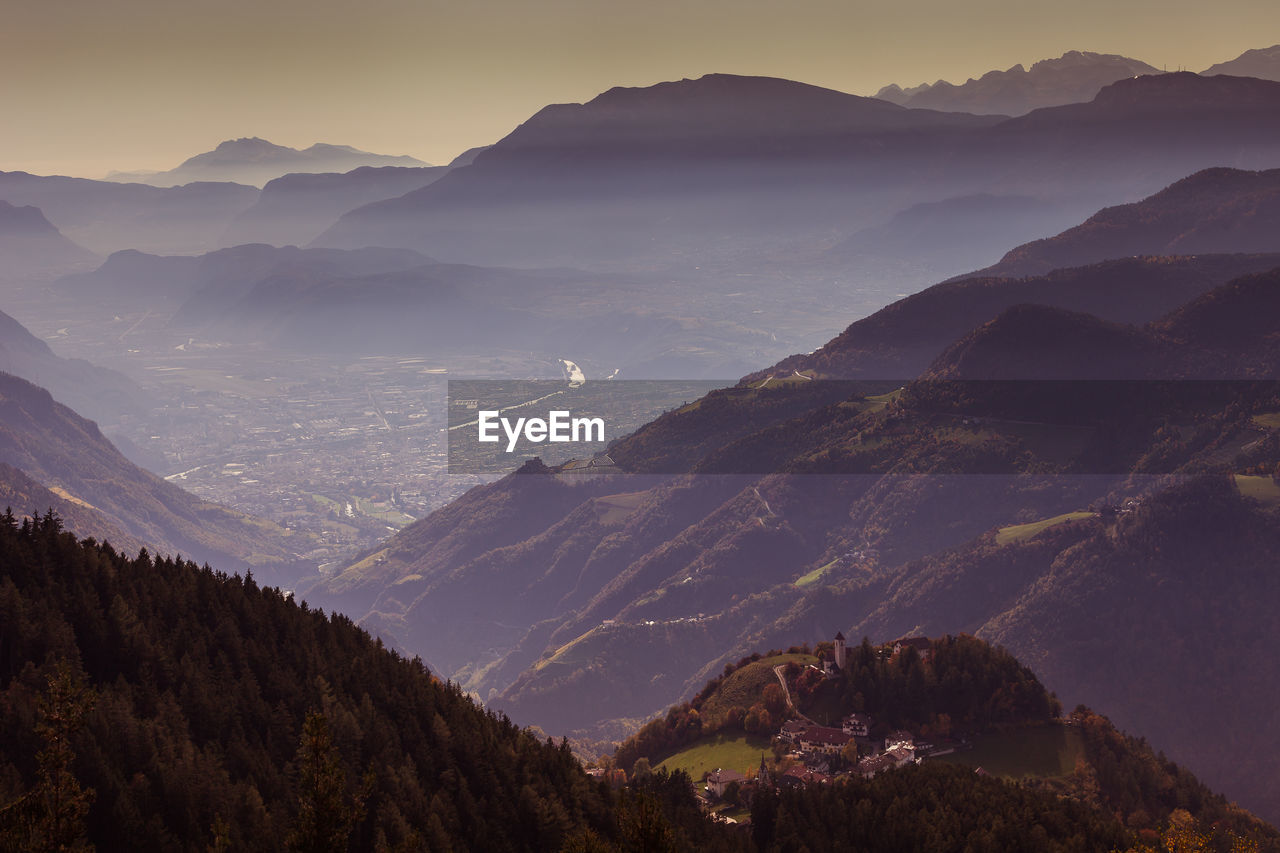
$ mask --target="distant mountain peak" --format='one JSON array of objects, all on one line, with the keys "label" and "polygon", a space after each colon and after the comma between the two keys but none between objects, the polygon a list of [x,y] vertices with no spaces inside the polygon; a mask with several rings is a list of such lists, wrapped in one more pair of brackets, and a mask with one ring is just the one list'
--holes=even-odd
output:
[{"label": "distant mountain peak", "polygon": [[51,274],[64,273],[96,260],[92,253],[65,237],[46,217],[40,208],[32,205],[15,205],[0,199],[0,275]]},{"label": "distant mountain peak", "polygon": [[696,78],[662,82],[646,87],[613,87],[585,103],[547,105],[491,149],[485,160],[491,162],[516,149],[545,151],[554,146],[571,145],[631,151],[643,149],[648,157],[666,145],[684,151],[689,143],[708,145],[715,151],[748,148],[759,154],[761,140],[818,140],[865,133],[932,126],[972,126],[992,119],[907,109],[887,102],[783,78],[712,73]]},{"label": "distant mountain peak", "polygon": [[1253,77],[1270,80],[1280,80],[1280,44],[1264,48],[1247,50],[1235,59],[1213,65],[1200,73],[1205,76],[1210,76],[1222,74]]},{"label": "distant mountain peak", "polygon": [[178,168],[202,167],[245,160],[260,160],[264,158],[295,155],[299,152],[295,149],[275,144],[259,137],[243,137],[221,141],[213,150],[196,155],[185,160]]},{"label": "distant mountain peak", "polygon": [[824,87],[778,77],[709,73],[700,77],[661,82],[647,87],[613,87],[587,102],[584,106],[593,107],[610,106],[643,102],[687,102],[705,100],[748,108],[750,102],[739,99],[769,100],[799,97],[836,99],[852,102],[873,100]]},{"label": "distant mountain peak", "polygon": [[51,224],[38,207],[32,206],[16,206],[0,199],[0,236],[35,235],[52,235],[58,233],[56,228]]},{"label": "distant mountain peak", "polygon": [[189,158],[172,170],[149,174],[135,173],[112,173],[112,180],[133,180],[159,186],[168,186],[203,181],[225,181],[260,186],[273,179],[292,173],[343,173],[365,166],[389,166],[424,167],[428,164],[406,155],[385,155],[364,151],[351,146],[317,142],[302,150],[279,145],[256,135],[224,140],[212,149]]},{"label": "distant mountain peak", "polygon": [[1113,64],[1128,67],[1137,67],[1157,71],[1146,63],[1117,54],[1103,54],[1089,51],[1069,50],[1057,58],[1039,60],[1032,65],[1032,71],[1039,70],[1086,67],[1101,64]]},{"label": "distant mountain peak", "polygon": [[1145,62],[1118,55],[1072,50],[1059,57],[1037,61],[1028,69],[1018,63],[1004,71],[993,70],[958,85],[943,80],[907,89],[894,85],[883,87],[875,96],[908,107],[991,114],[1020,115],[1038,108],[1091,100],[1102,86],[1127,77],[1161,72]]}]

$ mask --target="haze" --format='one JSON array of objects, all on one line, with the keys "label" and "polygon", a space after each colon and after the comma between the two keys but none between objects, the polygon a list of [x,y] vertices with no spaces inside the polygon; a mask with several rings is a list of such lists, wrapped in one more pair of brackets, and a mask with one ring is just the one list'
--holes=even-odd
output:
[{"label": "haze", "polygon": [[1210,8],[1201,2],[1124,2],[1029,3],[1010,0],[922,0],[914,5],[810,0],[786,5],[758,0],[630,3],[587,0],[441,2],[302,0],[194,0],[180,4],[148,0],[34,2],[9,0],[0,34],[0,169],[96,176],[113,169],[166,169],[228,137],[255,135],[298,148],[322,140],[442,163],[469,147],[494,141],[546,103],[585,100],[614,85],[643,85],[716,71],[781,76],[866,95],[891,82],[906,85],[966,77],[1079,49],[1128,55],[1159,66],[1196,70],[1275,41],[1280,7],[1267,0],[1240,0]]}]

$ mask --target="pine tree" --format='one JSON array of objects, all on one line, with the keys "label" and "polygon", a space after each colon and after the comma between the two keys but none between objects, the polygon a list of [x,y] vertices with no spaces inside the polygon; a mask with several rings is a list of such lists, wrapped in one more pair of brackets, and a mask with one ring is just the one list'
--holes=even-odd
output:
[{"label": "pine tree", "polygon": [[37,779],[35,787],[20,799],[4,807],[0,827],[0,849],[29,851],[35,853],[94,849],[85,839],[85,818],[94,798],[94,790],[82,788],[73,771],[75,755],[70,740],[82,726],[86,715],[92,710],[94,699],[92,692],[73,675],[70,665],[61,659],[48,679],[47,693],[40,699],[36,732],[44,746],[37,755]]},{"label": "pine tree", "polygon": [[331,737],[327,720],[321,712],[313,711],[306,716],[296,760],[299,776],[299,809],[296,821],[286,840],[288,849],[302,853],[339,853],[346,850],[352,829],[362,819],[367,792],[363,792],[348,804],[346,779]]}]

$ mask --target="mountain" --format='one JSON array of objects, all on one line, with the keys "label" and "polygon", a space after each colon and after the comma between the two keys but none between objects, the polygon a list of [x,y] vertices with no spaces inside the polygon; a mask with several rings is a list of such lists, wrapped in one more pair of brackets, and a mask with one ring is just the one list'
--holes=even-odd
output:
[{"label": "mountain", "polygon": [[0,371],[15,375],[48,389],[67,404],[97,421],[113,425],[123,418],[135,417],[156,403],[151,396],[133,381],[117,371],[99,367],[80,359],[68,359],[57,356],[46,343],[33,335],[14,318],[0,311]]},{"label": "mountain", "polygon": [[822,258],[829,263],[850,267],[906,259],[924,280],[930,282],[953,275],[958,270],[968,271],[986,265],[987,260],[1005,251],[1011,242],[1032,240],[1042,235],[1055,233],[1097,209],[1097,204],[1087,200],[1051,201],[1025,196],[1002,196],[980,193],[917,204],[897,213],[884,223],[859,230],[826,252]]},{"label": "mountain", "polygon": [[0,503],[18,518],[27,517],[36,519],[51,511],[61,520],[66,529],[81,537],[90,537],[103,542],[109,542],[123,553],[135,554],[147,545],[144,541],[128,534],[98,511],[73,497],[66,497],[43,486],[19,470],[7,464],[0,463]]},{"label": "mountain", "polygon": [[1212,252],[1267,252],[1280,250],[1280,169],[1258,171],[1217,168],[1200,171],[1139,202],[1103,209],[1081,224],[1049,238],[1029,242],[1009,251],[998,263],[970,275],[975,276],[1036,276],[1057,268],[1087,264],[1102,260],[1137,255],[1181,255]]},{"label": "mountain", "polygon": [[[896,631],[968,630],[999,644],[1033,664],[1047,684],[1097,707],[1106,707],[1121,726],[1132,727],[1141,722],[1145,736],[1228,795],[1266,815],[1277,811],[1275,792],[1260,782],[1279,734],[1263,709],[1273,701],[1269,670],[1274,666],[1257,655],[1277,639],[1266,615],[1278,592],[1266,569],[1269,550],[1275,547],[1275,509],[1242,497],[1227,477],[1204,477],[1160,492],[1123,514],[1002,530],[902,567],[886,583],[886,593],[865,609],[866,592],[851,586],[835,591],[808,618],[853,614],[854,631],[889,637]],[[1224,739],[1208,745],[1199,734],[1210,724]],[[1193,626],[1196,640],[1191,642],[1176,626]],[[1245,736],[1254,746],[1232,745]]]},{"label": "mountain", "polygon": [[1172,351],[1151,335],[1134,327],[1101,320],[1091,315],[1033,304],[1015,305],[947,348],[924,375],[935,379],[976,379],[1000,381],[1013,379],[1060,380],[1128,380],[1161,376],[1164,371],[1172,371]]},{"label": "mountain", "polygon": [[253,187],[227,183],[197,183],[179,187],[164,188],[58,176],[37,176],[22,172],[0,172],[0,198],[15,206],[36,206],[64,236],[94,253],[105,254],[126,248],[165,253],[204,252],[214,247],[232,219],[253,204],[259,191]]},{"label": "mountain", "polygon": [[[1036,109],[1091,100],[1104,86],[1128,77],[1161,73],[1159,69],[1141,61],[1113,54],[1101,54],[1085,51],[1068,51],[1058,58],[1038,61],[1028,70],[1020,63],[1004,71],[994,70],[958,85],[943,80],[905,89],[893,84],[883,88],[874,96],[907,107],[982,114],[1022,115]],[[1217,73],[1237,73],[1225,70]]]},{"label": "mountain", "polygon": [[[0,530],[0,695],[0,722],[6,734],[0,747],[1,845],[14,850],[93,843],[99,849],[239,850],[322,849],[394,849],[553,851],[581,836],[602,845],[625,838],[647,787],[639,783],[624,796],[590,779],[569,751],[486,711],[412,660],[398,657],[339,615],[328,616],[271,587],[178,560],[128,557],[92,540],[78,543],[50,516],[23,527],[7,521]],[[679,831],[684,844],[711,850],[744,849],[729,831],[700,818],[686,778],[641,825]],[[43,798],[52,786],[38,769],[54,767],[60,811],[51,816]],[[55,758],[45,748],[51,738],[60,744]]]},{"label": "mountain", "polygon": [[[1163,492],[1174,474],[1226,469],[1245,476],[1251,489],[1280,462],[1268,414],[1280,408],[1274,382],[1150,382],[1155,379],[1274,379],[1280,369],[1274,294],[1280,290],[1276,257],[1204,256],[1172,259],[1126,259],[1030,280],[965,280],[916,297],[953,293],[957,307],[994,290],[987,313],[943,344],[895,355],[897,367],[923,363],[924,379],[889,383],[808,381],[780,368],[675,410],[610,446],[610,457],[629,475],[576,478],[554,473],[511,475],[414,524],[308,594],[363,615],[364,622],[514,716],[565,732],[686,697],[744,650],[773,646],[788,636],[821,639],[846,628],[884,639],[896,635],[857,616],[892,598],[902,568],[1001,530],[1039,529]],[[1015,601],[998,592],[978,562],[956,577],[948,598],[954,621],[928,623],[938,631],[974,630]],[[1184,731],[1161,744],[1172,755],[1196,754],[1195,771],[1254,808],[1276,810],[1256,772],[1235,773],[1239,747],[1210,756],[1187,746]],[[1229,610],[1199,610],[1193,630],[1214,656],[1231,653],[1212,639]],[[967,319],[946,301],[916,315],[935,324],[924,341],[946,338],[945,324]],[[1150,696],[1175,705],[1180,684],[1141,682]],[[1231,690],[1265,702],[1266,688],[1233,674]],[[1085,685],[1069,678],[1048,685],[1069,700]],[[1102,320],[1080,312],[1083,303],[1107,306],[1115,319]],[[1077,307],[1024,306],[1045,295]],[[1258,586],[1260,608],[1276,604],[1270,587]],[[893,622],[897,637],[912,632],[914,623]],[[1249,747],[1273,755],[1280,740]],[[1221,534],[1211,527],[1196,530],[1211,543]],[[1251,263],[1271,272],[1243,276]],[[526,517],[530,526],[512,527],[507,520]],[[1156,562],[1160,539],[1148,539]],[[1137,714],[1123,724],[1142,730]]]},{"label": "mountain", "polygon": [[[874,838],[888,817],[880,810],[892,803],[900,808],[923,788],[966,783],[945,773],[981,768],[983,781],[1015,780],[1023,790],[1045,796],[1033,808],[1034,818],[1015,822],[1022,833],[1069,803],[1121,820],[1147,841],[1177,818],[1220,845],[1233,836],[1248,849],[1276,849],[1280,842],[1277,831],[1228,801],[1142,740],[1121,734],[1107,718],[1081,705],[1065,716],[1033,672],[1005,650],[968,635],[921,638],[895,653],[895,644],[849,643],[844,651],[845,665],[824,676],[815,667],[837,664],[836,640],[751,655],[728,665],[689,701],[670,707],[617,747],[611,762],[624,769],[643,759],[653,767],[684,770],[696,777],[706,772],[706,759],[727,761],[722,768],[748,774],[736,788],[712,799],[713,809],[743,801],[774,843],[807,844],[812,849],[883,849],[895,846],[888,839]],[[782,803],[768,795],[771,780],[791,781],[805,767],[779,749],[757,757],[749,748],[781,731],[791,751],[804,751],[797,733],[816,723],[834,727],[852,714],[860,715],[867,731],[850,741],[863,762],[889,740],[910,741],[921,766],[879,771],[862,790],[858,815],[841,817],[847,797],[826,797],[830,784],[779,785]],[[858,759],[841,752],[819,756],[832,770],[851,769]],[[996,843],[999,849],[1050,849],[1042,839]],[[1115,838],[1082,846],[1119,850],[1125,843]],[[828,818],[816,827],[809,816],[818,809]],[[772,813],[779,806],[794,812],[788,817]]]},{"label": "mountain", "polygon": [[[625,368],[628,377],[720,377],[745,365],[744,351],[779,351],[779,344],[766,331],[731,318],[692,316],[679,282],[644,276],[586,272],[570,269],[510,269],[439,263],[412,250],[371,248],[354,250],[280,248],[252,243],[195,257],[165,257],[130,251],[113,254],[97,271],[63,278],[54,284],[61,293],[110,317],[124,309],[167,315],[171,328],[199,338],[309,352],[343,352],[364,355],[413,352],[440,356],[501,351],[535,352],[543,360],[569,356],[596,376]],[[651,297],[639,305],[633,295],[643,287]]]},{"label": "mountain", "polygon": [[1206,380],[1273,379],[1280,361],[1280,324],[1274,318],[1280,306],[1280,271],[1241,277],[1214,289],[1145,328],[1106,322],[1091,315],[1037,305],[1016,305],[950,346],[923,375],[929,379],[1016,380]]},{"label": "mountain", "polygon": [[203,311],[221,312],[251,291],[260,280],[280,271],[332,276],[371,274],[406,269],[427,263],[431,260],[411,251],[370,249],[355,251],[303,250],[290,246],[279,248],[262,244],[247,244],[194,256],[162,256],[127,249],[113,254],[94,272],[66,276],[54,286],[81,301],[99,305],[103,311],[142,308],[172,313],[181,309],[192,299],[197,300],[190,310],[194,323]]},{"label": "mountain", "polygon": [[478,146],[468,149],[453,159],[448,165],[453,168],[471,165],[479,154],[491,147],[487,145],[485,146]]},{"label": "mountain", "polygon": [[[569,259],[629,257],[654,240],[678,254],[689,252],[689,225],[698,221],[707,243],[737,246],[743,232],[764,234],[760,205],[776,205],[767,223],[787,236],[840,205],[836,188],[823,189],[836,169],[842,188],[859,179],[871,185],[875,170],[858,165],[861,156],[883,159],[886,139],[913,149],[931,132],[958,133],[993,122],[989,119],[902,108],[888,103],[779,79],[716,74],[644,88],[615,88],[584,104],[548,105],[461,170],[422,190],[351,212],[319,240],[324,246],[404,245],[452,260],[489,263],[566,263]],[[803,218],[790,225],[789,212]]]},{"label": "mountain", "polygon": [[[782,360],[773,370],[760,371],[749,377],[789,376],[797,371],[824,378],[915,376],[954,339],[1020,301],[1098,315],[1101,319],[1124,323],[1145,323],[1202,292],[1235,276],[1267,269],[1272,261],[1265,253],[1255,258],[1205,258],[1204,253],[1280,252],[1280,212],[1275,199],[1280,170],[1250,171],[1213,167],[1188,176],[1138,202],[1101,210],[1084,222],[1053,237],[1033,241],[1008,251],[999,263],[926,289],[856,322],[816,351]],[[918,230],[934,239],[954,233],[958,226],[941,227],[945,219],[926,213],[903,221],[923,223]],[[876,237],[894,245],[894,234],[872,231],[856,247],[866,255],[876,252]],[[1089,269],[1087,278],[1106,291],[1078,287],[1080,275],[1071,268]]]},{"label": "mountain", "polygon": [[[1081,707],[1065,726],[1041,725],[1020,733],[1050,734],[1078,759],[1071,777],[1019,784],[937,761],[836,785],[752,786],[750,830],[705,817],[689,776],[681,771],[606,772],[612,786],[585,773],[569,749],[481,708],[456,687],[386,648],[340,615],[327,616],[279,590],[191,563],[141,555],[132,559],[95,540],[75,541],[52,513],[25,523],[0,518],[0,723],[7,735],[0,743],[0,844],[9,849],[88,846],[183,850],[382,849],[554,851],[704,850],[709,852],[878,849],[906,843],[914,849],[956,849],[978,837],[995,849],[1077,850],[1113,849],[1190,832],[1216,842],[1274,851],[1276,831],[1228,805],[1186,773]],[[918,686],[931,704],[980,709],[984,718],[1039,717],[1052,703],[1029,669],[970,638],[936,640],[930,664],[910,655],[858,668],[882,684],[874,701],[913,702]],[[938,670],[969,674],[967,681],[934,678]]]},{"label": "mountain", "polygon": [[424,167],[429,165],[412,157],[375,154],[347,146],[317,143],[305,149],[298,149],[277,145],[260,138],[253,137],[222,141],[213,150],[193,156],[172,170],[149,173],[112,173],[107,180],[137,182],[162,187],[168,187],[197,182],[228,182],[258,186],[290,173],[344,173],[360,167]]},{"label": "mountain", "polygon": [[351,211],[317,241],[330,246],[399,245],[455,262],[514,264],[677,264],[684,259],[757,262],[830,247],[831,232],[849,234],[883,220],[885,211],[977,193],[1034,197],[1048,203],[1123,202],[1149,194],[1185,175],[1215,165],[1273,167],[1280,158],[1274,139],[1280,126],[1280,84],[1244,78],[1169,74],[1125,79],[1104,88],[1088,103],[1040,109],[1010,120],[906,108],[779,80],[718,75],[638,89],[612,90],[585,104],[548,106],[464,168],[419,191]]},{"label": "mountain", "polygon": [[431,183],[444,175],[450,167],[363,166],[344,173],[298,173],[285,175],[267,182],[256,202],[232,221],[222,239],[224,245],[231,246],[249,243],[267,243],[280,246],[307,244],[349,210],[373,202],[402,195]]},{"label": "mountain", "polygon": [[1209,76],[1222,74],[1245,77],[1252,77],[1269,80],[1280,80],[1280,45],[1274,45],[1268,48],[1247,50],[1235,59],[1213,65],[1200,73]]},{"label": "mountain", "polygon": [[772,368],[752,374],[747,379],[759,382],[770,376],[785,378],[799,372],[816,378],[833,379],[912,377],[923,371],[954,341],[1005,310],[1024,302],[1095,315],[1103,320],[1125,324],[1149,322],[1190,299],[1240,275],[1268,270],[1280,263],[1280,254],[1251,255],[1147,256],[1099,262],[1020,279],[1000,277],[972,277],[938,284],[898,301],[853,324],[815,352],[786,358]]},{"label": "mountain", "polygon": [[15,278],[36,274],[59,274],[97,261],[95,255],[62,235],[45,217],[37,207],[29,206],[16,207],[4,201],[0,201],[0,277]]},{"label": "mountain", "polygon": [[106,521],[153,548],[235,568],[253,567],[263,573],[290,579],[298,570],[296,554],[308,548],[289,542],[289,533],[271,524],[200,499],[129,462],[101,433],[96,425],[54,400],[48,391],[16,377],[0,373],[0,461],[17,469],[65,499],[97,511]]}]

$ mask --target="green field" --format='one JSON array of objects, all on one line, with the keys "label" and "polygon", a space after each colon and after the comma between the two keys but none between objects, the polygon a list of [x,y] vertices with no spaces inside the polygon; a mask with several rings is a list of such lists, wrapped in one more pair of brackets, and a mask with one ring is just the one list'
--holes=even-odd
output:
[{"label": "green field", "polygon": [[1280,503],[1280,486],[1269,476],[1234,475],[1236,487],[1242,495],[1267,503]]},{"label": "green field", "polygon": [[1049,778],[1068,776],[1074,771],[1076,760],[1083,755],[1083,740],[1078,728],[1063,725],[1051,724],[1002,733],[980,736],[974,739],[972,749],[941,756],[933,760],[973,767],[980,767],[992,775],[1014,779],[1029,777]]},{"label": "green field", "polygon": [[379,520],[394,526],[403,527],[414,522],[414,518],[400,511],[390,502],[372,500],[354,497],[352,501],[357,511],[365,515]]},{"label": "green field", "polygon": [[1253,416],[1252,421],[1257,425],[1269,429],[1280,429],[1280,412],[1274,413],[1266,413]]},{"label": "green field", "polygon": [[696,782],[702,779],[703,775],[719,768],[732,769],[742,773],[759,766],[761,755],[770,756],[771,738],[741,734],[733,735],[723,732],[698,742],[693,745],[671,756],[658,766],[671,772],[678,769],[686,771]]},{"label": "green field", "polygon": [[702,706],[703,718],[713,717],[725,714],[733,707],[748,709],[759,700],[766,685],[779,683],[772,667],[793,662],[803,665],[818,663],[816,656],[799,654],[783,654],[765,658],[740,668],[725,679],[716,691]]},{"label": "green field", "polygon": [[897,400],[902,395],[902,389],[898,389],[888,393],[877,395],[868,396],[864,399],[869,403],[868,410],[873,412],[882,410],[887,407],[890,403]]},{"label": "green field", "polygon": [[999,529],[996,536],[996,543],[1000,545],[1006,545],[1027,540],[1049,528],[1065,522],[1094,517],[1096,513],[1084,511],[1077,511],[1029,523],[1004,527]]},{"label": "green field", "polygon": [[838,558],[802,576],[795,581],[794,586],[803,588],[817,582],[827,570],[836,565]]}]

